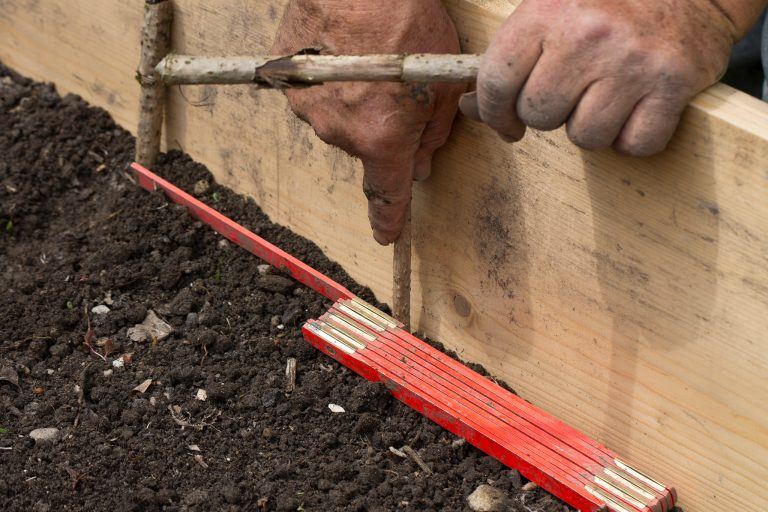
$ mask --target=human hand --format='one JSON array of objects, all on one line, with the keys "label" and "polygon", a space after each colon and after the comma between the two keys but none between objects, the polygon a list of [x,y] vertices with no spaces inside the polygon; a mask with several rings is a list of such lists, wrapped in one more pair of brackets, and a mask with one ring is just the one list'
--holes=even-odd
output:
[{"label": "human hand", "polygon": [[[464,86],[452,84],[416,84],[347,82],[286,91],[291,107],[299,117],[310,123],[320,138],[361,159],[364,167],[364,191],[368,199],[368,213],[375,240],[385,245],[396,240],[403,226],[410,201],[412,180],[423,180],[430,175],[432,155],[447,140]],[[382,53],[459,53],[460,49],[455,29],[440,0],[294,0],[287,6],[272,54],[289,54],[305,48],[320,47],[323,54],[347,55]]]},{"label": "human hand", "polygon": [[696,94],[716,82],[725,71],[733,43],[751,27],[766,2],[762,0],[630,0],[617,2],[600,0],[525,0],[501,27],[484,56],[479,73],[477,91],[461,98],[461,109],[467,116],[483,121],[507,141],[519,141],[523,136],[527,126],[538,130],[553,130],[565,124],[569,139],[583,149],[594,150],[611,147],[620,152],[636,156],[652,155],[663,150],[672,136],[685,107]]}]

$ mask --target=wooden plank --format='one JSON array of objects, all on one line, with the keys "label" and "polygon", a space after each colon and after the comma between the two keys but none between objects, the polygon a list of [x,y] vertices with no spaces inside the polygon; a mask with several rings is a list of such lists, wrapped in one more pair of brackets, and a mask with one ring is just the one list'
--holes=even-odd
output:
[{"label": "wooden plank", "polygon": [[[570,145],[562,132],[532,133],[520,144],[504,146],[486,128],[463,120],[458,122],[449,146],[436,157],[433,179],[414,185],[414,324],[515,386],[526,398],[600,440],[638,466],[678,487],[683,505],[696,512],[729,509],[762,510],[768,496],[768,352],[768,106],[719,84],[695,99],[670,149],[665,155],[644,160],[621,158],[609,152],[585,153]],[[291,116],[282,95],[239,87],[171,90],[167,118],[167,146],[182,148],[210,167],[221,182],[255,198],[273,219],[316,241],[334,259],[383,298],[389,298],[391,283],[391,249],[382,249],[369,239],[359,164],[317,140],[310,129]],[[125,127],[135,128],[138,87],[133,78],[138,58],[141,2],[48,0],[41,2],[3,2],[0,11],[0,60],[33,78],[54,81],[62,92],[75,92],[106,109]],[[268,48],[286,0],[214,0],[205,3],[175,0],[174,49],[189,53],[256,54]],[[447,0],[467,52],[482,51],[511,5],[501,0]]]}]

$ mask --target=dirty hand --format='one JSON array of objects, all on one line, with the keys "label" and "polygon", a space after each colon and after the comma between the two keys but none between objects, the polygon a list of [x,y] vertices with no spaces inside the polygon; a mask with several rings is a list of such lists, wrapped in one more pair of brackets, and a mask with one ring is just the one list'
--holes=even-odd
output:
[{"label": "dirty hand", "polygon": [[584,149],[595,150],[611,147],[620,152],[638,156],[652,155],[663,150],[673,134],[683,110],[692,97],[718,80],[725,71],[733,43],[749,30],[766,4],[765,0],[627,0],[618,2],[601,0],[524,0],[498,31],[481,64],[476,92],[465,95],[461,101],[461,110],[467,115],[484,122],[508,141],[520,141],[527,127],[552,131],[565,123],[569,139]]},{"label": "dirty hand", "polygon": [[[410,201],[412,179],[423,180],[430,174],[432,154],[445,143],[458,107],[458,101],[464,86],[384,83],[330,83],[322,86],[285,91],[291,106],[298,116],[310,123],[320,138],[360,158],[364,166],[364,191],[368,199],[370,220],[374,238],[382,245],[396,240],[403,226]],[[422,53],[459,53],[459,45],[456,31],[440,0],[292,0],[284,14],[272,54],[289,54],[305,48],[320,47],[323,54]]]}]

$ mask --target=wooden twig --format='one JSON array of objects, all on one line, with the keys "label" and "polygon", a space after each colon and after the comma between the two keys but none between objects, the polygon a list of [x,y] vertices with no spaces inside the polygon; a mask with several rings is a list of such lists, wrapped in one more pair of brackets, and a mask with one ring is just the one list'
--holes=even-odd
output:
[{"label": "wooden twig", "polygon": [[285,88],[289,87],[315,85],[332,81],[369,81],[436,82],[470,83],[476,80],[480,59],[479,55],[460,54],[452,55],[429,54],[340,56],[314,55],[231,57],[208,57],[171,54],[164,58],[156,68],[157,74],[165,85],[188,84],[257,84],[263,87]]},{"label": "wooden twig", "polygon": [[401,448],[401,451],[409,456],[426,474],[430,475],[433,473],[431,469],[411,446],[406,445]]},{"label": "wooden twig", "polygon": [[142,33],[141,54],[137,77],[141,85],[139,123],[137,132],[135,161],[146,167],[152,167],[155,163],[160,150],[161,134],[163,118],[163,105],[165,94],[165,88],[162,83],[155,75],[155,67],[170,50],[170,34],[172,15],[172,2],[168,0],[146,0],[144,22]]},{"label": "wooden twig", "polygon": [[410,330],[411,290],[411,264],[412,242],[411,215],[411,206],[409,205],[406,215],[406,220],[403,228],[399,236],[394,245],[393,262],[393,317],[403,323],[406,329]]},{"label": "wooden twig", "polygon": [[296,387],[297,359],[293,358],[288,358],[285,371],[286,377],[286,392],[290,393],[294,391]]}]

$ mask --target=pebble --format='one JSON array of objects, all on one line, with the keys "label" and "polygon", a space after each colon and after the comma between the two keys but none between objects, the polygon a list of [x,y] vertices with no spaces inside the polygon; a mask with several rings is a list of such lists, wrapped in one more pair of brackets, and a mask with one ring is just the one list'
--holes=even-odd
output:
[{"label": "pebble", "polygon": [[291,279],[278,275],[265,275],[260,277],[256,282],[256,286],[260,289],[268,292],[277,293],[285,293],[292,289],[295,283]]},{"label": "pebble", "polygon": [[59,429],[50,427],[48,428],[41,428],[33,430],[28,434],[37,444],[50,443],[56,443],[59,439]]},{"label": "pebble", "polygon": [[198,316],[195,312],[191,312],[187,314],[185,321],[185,327],[188,328],[193,328],[197,326],[198,322]]},{"label": "pebble", "polygon": [[113,370],[112,369],[108,369],[103,371],[103,375],[104,377],[108,377],[112,376],[113,372]]},{"label": "pebble", "polygon": [[270,322],[272,327],[276,327],[281,324],[281,320],[280,316],[275,315],[274,317],[273,315]]},{"label": "pebble", "polygon": [[221,249],[227,249],[231,246],[230,245],[229,241],[225,239],[220,239],[217,245]]},{"label": "pebble", "polygon": [[257,266],[258,273],[262,276],[264,276],[270,273],[272,267],[268,264],[261,264]]},{"label": "pebble", "polygon": [[96,306],[92,308],[91,312],[95,314],[100,315],[106,314],[110,312],[110,308],[107,306],[102,304]]},{"label": "pebble", "polygon": [[194,184],[194,192],[196,195],[200,195],[204,194],[209,190],[210,186],[210,185],[209,181],[205,180],[200,180]]},{"label": "pebble", "polygon": [[270,407],[274,406],[278,399],[281,393],[281,390],[273,388],[274,389],[267,389],[262,396],[262,405],[265,407]]},{"label": "pebble", "polygon": [[500,490],[483,483],[473,491],[467,499],[470,509],[476,512],[502,512],[511,508],[508,497]]},{"label": "pebble", "polygon": [[173,332],[173,328],[166,322],[157,316],[154,311],[148,309],[147,315],[143,322],[127,330],[127,335],[132,341],[139,342],[155,339],[161,341],[169,336]]}]

